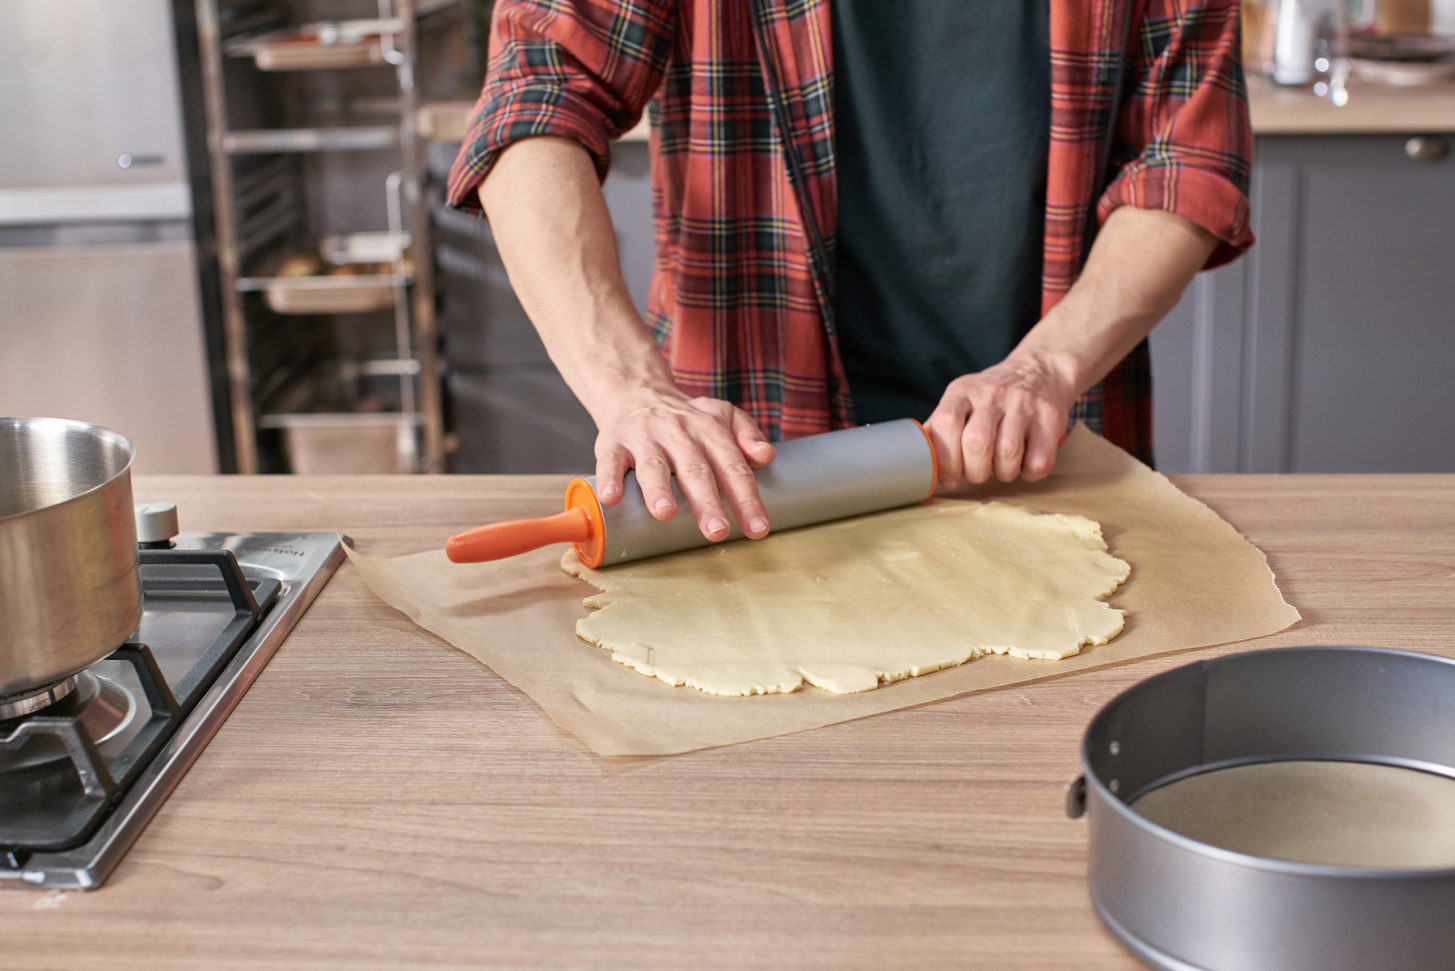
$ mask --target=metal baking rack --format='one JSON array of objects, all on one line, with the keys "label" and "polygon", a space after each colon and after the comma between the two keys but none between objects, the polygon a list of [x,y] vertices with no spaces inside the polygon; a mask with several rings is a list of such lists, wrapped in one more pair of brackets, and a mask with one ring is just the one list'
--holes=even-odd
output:
[{"label": "metal baking rack", "polygon": [[[445,458],[435,336],[435,307],[428,208],[420,203],[425,156],[416,128],[418,43],[431,31],[464,25],[458,0],[272,0],[194,0],[217,249],[235,471],[443,471]],[[340,194],[349,193],[381,214],[383,226],[340,228],[329,222]]]}]

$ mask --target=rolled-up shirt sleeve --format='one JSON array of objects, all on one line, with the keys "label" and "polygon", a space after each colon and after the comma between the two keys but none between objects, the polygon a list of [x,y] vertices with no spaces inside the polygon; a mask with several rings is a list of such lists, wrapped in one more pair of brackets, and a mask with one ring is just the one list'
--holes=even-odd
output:
[{"label": "rolled-up shirt sleeve", "polygon": [[1124,205],[1173,212],[1206,230],[1220,241],[1205,267],[1212,268],[1233,260],[1253,245],[1248,194],[1253,145],[1241,55],[1238,0],[1149,0],[1129,63],[1134,78],[1118,126],[1117,154],[1124,164],[1099,201],[1098,217],[1102,222],[1117,208]]},{"label": "rolled-up shirt sleeve", "polygon": [[599,177],[605,179],[610,159],[610,143],[635,125],[661,82],[676,34],[677,3],[667,0],[497,0],[492,17],[487,76],[470,125],[448,179],[448,203],[466,211],[479,211],[477,190],[504,148],[521,139],[540,136],[570,137],[581,143],[593,157]]}]

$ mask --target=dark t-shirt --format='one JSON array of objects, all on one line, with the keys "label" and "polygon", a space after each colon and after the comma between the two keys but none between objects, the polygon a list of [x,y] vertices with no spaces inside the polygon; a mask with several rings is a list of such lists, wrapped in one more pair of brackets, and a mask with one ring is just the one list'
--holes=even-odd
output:
[{"label": "dark t-shirt", "polygon": [[841,350],[858,422],[928,417],[950,380],[1000,362],[1039,317],[1050,100],[1048,0],[902,0],[834,0],[835,116],[839,207],[835,307]]}]

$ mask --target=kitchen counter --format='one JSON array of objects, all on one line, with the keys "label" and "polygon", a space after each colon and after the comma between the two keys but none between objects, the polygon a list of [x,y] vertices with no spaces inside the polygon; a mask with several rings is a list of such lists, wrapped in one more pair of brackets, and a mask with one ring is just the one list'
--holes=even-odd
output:
[{"label": "kitchen counter", "polygon": [[1316,97],[1309,88],[1279,88],[1262,77],[1250,74],[1248,81],[1249,106],[1252,126],[1256,135],[1291,135],[1385,133],[1435,134],[1455,132],[1455,81],[1415,87],[1403,87],[1365,82],[1353,77],[1348,84],[1349,102],[1342,108],[1334,106],[1327,98]]},{"label": "kitchen counter", "polygon": [[[1455,81],[1416,87],[1399,87],[1351,79],[1348,88],[1351,100],[1342,108],[1335,107],[1327,98],[1316,97],[1308,87],[1284,88],[1273,85],[1263,77],[1250,73],[1247,80],[1251,123],[1256,135],[1371,133],[1455,133]],[[474,107],[473,101],[427,103],[419,109],[419,130],[426,139],[455,143],[463,139]],[[622,141],[647,141],[649,127],[645,115],[639,124],[622,136]]]},{"label": "kitchen counter", "polygon": [[[1139,969],[1098,923],[1085,890],[1086,826],[1064,817],[1062,787],[1077,774],[1080,734],[1099,707],[1134,681],[1229,648],[1196,651],[985,693],[791,736],[662,759],[603,760],[556,726],[522,693],[375,599],[350,565],[344,565],[105,886],[89,894],[0,890],[0,930],[7,968],[87,968],[515,966],[548,967],[931,967]],[[1293,630],[1237,648],[1364,643],[1455,656],[1455,476],[1186,476],[1175,481],[1220,512],[1266,552],[1286,596],[1306,617]],[[449,533],[484,520],[548,513],[558,508],[562,477],[320,478],[140,477],[136,499],[177,501],[183,529],[345,530],[365,552],[394,555],[440,546]]]}]

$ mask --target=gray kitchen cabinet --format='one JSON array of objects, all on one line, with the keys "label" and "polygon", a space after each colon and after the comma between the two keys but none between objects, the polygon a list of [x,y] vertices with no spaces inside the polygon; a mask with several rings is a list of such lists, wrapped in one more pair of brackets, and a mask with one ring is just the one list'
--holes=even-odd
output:
[{"label": "gray kitchen cabinet", "polygon": [[593,467],[594,424],[559,375],[513,291],[485,220],[442,207],[434,213],[438,288],[441,296],[440,332],[443,339],[447,396],[456,442],[452,471],[464,473],[518,474],[539,473],[589,473]]},{"label": "gray kitchen cabinet", "polygon": [[[454,471],[467,473],[523,474],[534,473],[591,473],[594,469],[595,425],[557,371],[513,291],[485,220],[441,207],[435,210],[436,259],[442,308],[440,326],[446,363],[445,380],[455,438]],[[623,272],[634,303],[643,313],[655,252],[652,226],[650,176],[646,142],[622,141],[612,147],[612,169],[603,189],[613,220]],[[436,176],[441,179],[455,151],[437,152]]]},{"label": "gray kitchen cabinet", "polygon": [[1455,137],[1406,135],[1260,136],[1250,194],[1257,244],[1246,258],[1200,277],[1153,336],[1154,438],[1159,468],[1168,472],[1455,472],[1455,410],[1447,403],[1455,345]]}]

